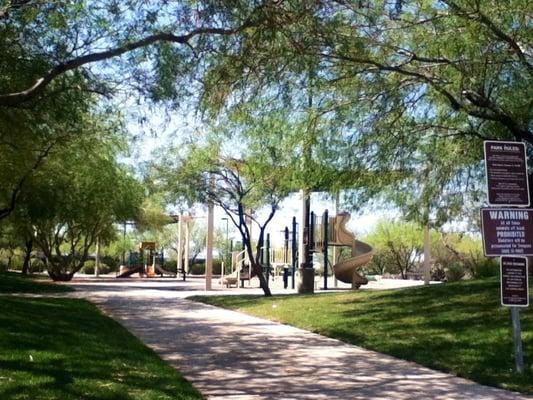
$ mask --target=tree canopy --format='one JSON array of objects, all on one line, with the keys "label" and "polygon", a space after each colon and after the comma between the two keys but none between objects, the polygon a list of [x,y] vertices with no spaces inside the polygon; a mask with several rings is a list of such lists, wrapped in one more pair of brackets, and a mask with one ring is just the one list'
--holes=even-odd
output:
[{"label": "tree canopy", "polygon": [[[157,100],[170,98],[176,100],[181,96],[193,93],[182,83],[180,90],[176,90],[176,79],[185,77],[198,68],[203,69],[201,56],[206,53],[223,52],[229,47],[239,45],[236,36],[247,29],[269,23],[269,15],[277,6],[275,1],[250,2],[201,1],[152,3],[141,0],[116,1],[102,0],[93,2],[81,1],[74,3],[55,2],[9,1],[0,9],[0,50],[5,57],[5,66],[16,67],[26,72],[16,79],[7,71],[0,72],[0,106],[15,107],[46,97],[58,90],[82,89],[102,94],[110,94],[118,87],[127,83],[129,88],[138,90]],[[68,81],[71,76],[84,76],[84,85],[69,86]],[[97,67],[91,65],[100,62]]]},{"label": "tree canopy", "polygon": [[[154,178],[168,194],[170,200],[204,204],[212,203],[222,208],[230,220],[239,232],[248,255],[253,272],[258,276],[261,285],[266,295],[271,295],[262,269],[260,257],[264,242],[265,229],[272,219],[281,201],[293,190],[292,171],[289,157],[284,157],[282,149],[274,147],[270,148],[266,147],[260,138],[253,136],[238,149],[225,146],[219,141],[220,137],[215,132],[204,145],[189,145],[188,150],[169,149],[164,162],[153,166]],[[252,224],[259,231],[255,249],[252,248]],[[257,210],[266,210],[265,215],[258,215]],[[244,136],[239,136],[239,140],[244,140]]]},{"label": "tree canopy", "polygon": [[55,280],[68,280],[81,268],[98,237],[103,244],[115,237],[114,223],[135,218],[137,214],[144,194],[137,181],[127,169],[116,161],[116,157],[121,148],[121,141],[115,130],[95,118],[91,124],[85,123],[86,135],[74,139],[51,151],[46,162],[29,177],[20,194],[18,207],[13,217],[17,219],[19,225],[23,225],[33,238],[35,243],[46,259],[48,273]]},{"label": "tree canopy", "polygon": [[[242,45],[232,53],[221,56],[214,60],[207,74],[203,106],[208,109],[240,109],[261,98],[256,104],[277,103],[294,112],[308,112],[310,125],[305,134],[308,139],[324,146],[337,173],[338,186],[353,187],[354,203],[365,202],[381,193],[420,220],[431,218],[441,223],[463,211],[461,204],[471,205],[479,200],[479,184],[482,173],[481,140],[486,139],[522,140],[533,144],[531,95],[532,55],[531,3],[527,1],[437,1],[420,0],[395,2],[378,1],[370,2],[347,1],[285,2],[276,10],[277,23],[262,29],[243,32]],[[410,194],[395,196],[389,194],[401,192]],[[444,213],[437,215],[437,209],[445,209]]]}]

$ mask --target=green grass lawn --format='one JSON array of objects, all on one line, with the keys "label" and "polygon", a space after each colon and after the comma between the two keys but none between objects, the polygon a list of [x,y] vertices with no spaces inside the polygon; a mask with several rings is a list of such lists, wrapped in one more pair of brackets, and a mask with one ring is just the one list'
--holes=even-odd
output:
[{"label": "green grass lawn", "polygon": [[533,394],[533,310],[529,308],[521,312],[523,346],[525,354],[526,373],[521,376],[514,372],[512,332],[509,309],[500,306],[499,283],[496,279],[490,279],[387,291],[364,291],[294,296],[277,296],[270,298],[255,296],[199,296],[192,299],[199,301],[244,312],[295,326],[367,348],[419,363],[438,370],[445,371],[489,385]]},{"label": "green grass lawn", "polygon": [[2,272],[0,275],[0,293],[34,293],[41,294],[73,291],[73,289],[67,286],[53,284],[51,280],[43,275],[24,275],[20,273],[12,272]]},{"label": "green grass lawn", "polygon": [[[168,365],[118,323],[102,314],[95,306],[85,300],[50,298],[31,298],[15,296],[0,296],[0,399],[57,400],[100,399],[119,400],[202,399],[202,395],[173,368]],[[27,292],[31,286],[39,283],[15,279],[10,283],[18,293],[23,286]],[[42,290],[42,286],[35,286],[38,291]],[[2,286],[2,291],[6,291],[6,286]]]}]

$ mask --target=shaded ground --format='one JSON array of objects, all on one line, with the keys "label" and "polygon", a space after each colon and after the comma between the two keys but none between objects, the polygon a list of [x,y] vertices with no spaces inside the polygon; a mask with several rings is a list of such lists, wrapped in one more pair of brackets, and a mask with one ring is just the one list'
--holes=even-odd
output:
[{"label": "shaded ground", "polygon": [[521,311],[523,345],[525,354],[526,373],[522,375],[514,373],[513,344],[509,309],[500,305],[499,282],[495,279],[470,281],[444,285],[378,292],[350,292],[309,296],[264,298],[260,297],[198,297],[197,300],[249,313],[312,331],[347,342],[416,362],[432,368],[450,372],[486,384],[533,394],[533,309],[525,309]]},{"label": "shaded ground", "polygon": [[[181,298],[202,287],[189,282],[184,285],[177,281],[154,281],[142,282],[133,280],[125,283],[81,282],[76,286],[85,291],[78,294],[89,298],[124,325],[179,370],[209,398],[218,399],[486,399],[517,399],[530,398],[501,390],[482,386],[469,381],[347,344],[292,327],[271,322],[242,314],[189,301]],[[340,296],[352,296],[349,292]]]},{"label": "shaded ground", "polygon": [[[63,298],[52,298],[48,296],[70,296],[74,293],[65,293],[71,288],[46,285],[17,276],[0,274],[0,291],[6,293],[10,287],[17,293],[0,297],[0,400],[76,400],[81,399],[94,400],[107,399],[126,400],[201,399],[202,397],[177,371],[162,360],[118,323],[105,316],[92,304],[84,300]],[[62,293],[52,294],[55,290]]]},{"label": "shaded ground", "polygon": [[24,275],[20,273],[10,272],[2,272],[0,275],[0,293],[38,293],[42,294],[49,293],[72,292],[72,288],[62,285],[56,285],[52,283],[50,279],[42,275]]}]

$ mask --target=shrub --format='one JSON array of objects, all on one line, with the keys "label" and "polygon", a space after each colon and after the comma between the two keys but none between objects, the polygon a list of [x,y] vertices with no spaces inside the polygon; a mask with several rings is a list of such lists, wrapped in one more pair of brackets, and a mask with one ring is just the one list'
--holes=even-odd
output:
[{"label": "shrub", "polygon": [[42,259],[35,257],[36,258],[31,258],[30,263],[29,272],[32,273],[38,272],[42,272],[46,269],[46,265],[44,261]]},{"label": "shrub", "polygon": [[465,273],[464,266],[461,262],[455,262],[450,265],[446,271],[446,280],[449,282],[454,282],[459,281],[464,277]]},{"label": "shrub", "polygon": [[170,260],[170,259],[164,261],[164,265],[163,268],[168,271],[171,272],[176,273],[177,269],[177,261],[175,260]]},{"label": "shrub", "polygon": [[203,262],[199,263],[195,263],[190,266],[190,273],[194,275],[201,275],[205,273],[205,263]]},{"label": "shrub", "polygon": [[[81,268],[80,272],[86,274],[94,274],[95,272],[95,261],[91,260],[89,260],[85,262],[83,267]],[[106,274],[110,272],[111,268],[106,264],[102,262],[100,262],[100,266],[99,271],[100,274]]]},{"label": "shrub", "polygon": [[478,278],[476,279],[491,277],[499,275],[499,264],[497,259],[485,258],[483,260],[474,265],[473,271],[472,271],[474,278]]},{"label": "shrub", "polygon": [[106,264],[109,268],[111,273],[112,272],[117,271],[120,265],[122,259],[107,255],[102,257],[101,258],[101,264]]},{"label": "shrub", "polygon": [[[195,263],[191,265],[190,270],[192,275],[201,275],[205,274],[205,262],[203,261],[201,262],[195,262]],[[221,273],[221,261],[219,260],[213,260],[213,274],[218,275]]]},{"label": "shrub", "polygon": [[5,265],[6,269],[12,269],[10,270],[20,271],[22,270],[23,260],[23,256],[19,254],[15,253],[9,257],[5,256],[3,261]]}]

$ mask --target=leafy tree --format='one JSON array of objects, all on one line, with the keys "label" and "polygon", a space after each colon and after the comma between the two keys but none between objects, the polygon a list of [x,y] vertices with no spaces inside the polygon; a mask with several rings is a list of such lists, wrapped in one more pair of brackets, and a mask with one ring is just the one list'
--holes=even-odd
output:
[{"label": "leafy tree", "polygon": [[[3,234],[5,243],[0,247],[18,249],[23,253],[22,267],[21,272],[26,275],[30,270],[30,264],[35,245],[34,233],[31,225],[31,221],[29,217],[27,208],[23,207],[18,207],[2,225],[4,226]],[[6,238],[10,236],[10,240]]]},{"label": "leafy tree", "polygon": [[[487,260],[483,253],[481,239],[477,238],[461,233],[450,232],[442,234],[440,245],[442,250],[440,252],[436,252],[437,260],[444,264],[443,259],[446,260],[446,255],[449,261],[447,266],[454,262],[458,262],[462,264],[468,277],[475,277],[477,266],[484,264]],[[439,254],[445,254],[438,258]],[[440,247],[436,246],[437,250]]]},{"label": "leafy tree", "polygon": [[[274,149],[264,152],[254,152],[253,147],[247,147],[247,156],[239,158],[221,155],[222,147],[220,143],[213,142],[200,146],[191,146],[187,153],[176,159],[177,150],[171,149],[169,153],[174,155],[174,162],[169,166],[170,157],[166,157],[165,166],[157,166],[159,178],[174,197],[183,196],[184,199],[202,204],[210,202],[222,208],[239,232],[248,255],[253,273],[259,278],[260,285],[267,297],[271,295],[260,261],[261,248],[264,244],[264,232],[275,213],[281,200],[287,195],[290,189],[290,181],[283,162],[283,156]],[[253,246],[249,222],[256,226],[259,232],[255,248]],[[252,210],[266,209],[266,217],[262,219]]]},{"label": "leafy tree", "polygon": [[[155,100],[176,99],[189,93],[185,84],[178,91],[174,85],[176,78],[188,76],[194,68],[204,67],[197,57],[205,53],[224,51],[239,44],[235,36],[248,29],[254,29],[269,23],[269,14],[278,6],[275,1],[256,2],[218,2],[208,1],[152,3],[140,0],[131,0],[120,2],[105,0],[97,2],[82,1],[74,3],[55,2],[11,1],[1,7],[0,14],[0,51],[5,57],[5,66],[25,68],[29,73],[19,79],[14,79],[8,74],[0,74],[0,106],[15,107],[50,95],[56,90],[75,90],[64,83],[68,75],[83,75],[86,79],[85,84],[77,88],[103,94],[112,93],[117,86],[127,82],[131,88],[141,90]],[[100,62],[100,68],[91,68],[91,64]]]},{"label": "leafy tree", "polygon": [[[236,36],[242,31],[268,23],[271,8],[277,7],[276,3],[268,1],[250,5],[245,2],[228,4],[208,1],[190,2],[166,2],[159,4],[136,0],[120,2],[104,0],[95,3],[82,1],[74,3],[19,1],[7,1],[0,5],[0,142],[0,151],[4,157],[0,161],[0,219],[7,217],[14,210],[21,191],[28,179],[42,164],[53,146],[66,141],[65,132],[84,132],[83,126],[75,126],[81,114],[94,104],[94,95],[107,96],[121,93],[118,89],[137,90],[153,101],[169,100],[178,103],[195,92],[196,85],[189,84],[206,67],[200,62],[204,54],[216,53],[237,44]],[[176,80],[182,80],[183,85],[175,87]]]},{"label": "leafy tree", "polygon": [[386,270],[392,273],[400,273],[402,279],[407,279],[407,273],[414,269],[421,254],[423,246],[422,241],[422,230],[418,224],[410,222],[396,221],[379,221],[373,232],[367,235],[364,240],[372,245],[376,253],[377,260],[375,266],[382,271]]},{"label": "leafy tree", "polygon": [[0,159],[0,184],[2,188],[0,192],[0,220],[4,219],[14,211],[24,186],[32,176],[45,162],[51,152],[75,139],[80,133],[87,130],[87,116],[95,105],[94,98],[84,93],[72,92],[68,94],[61,94],[52,99],[45,99],[38,104],[31,108],[24,108],[8,109],[0,107],[0,151],[3,155]]},{"label": "leafy tree", "polygon": [[[392,7],[390,2],[378,1],[366,4],[356,1],[325,1],[315,2],[287,2],[273,11],[278,22],[262,29],[243,32],[243,41],[238,54],[221,55],[211,73],[212,82],[231,84],[243,94],[252,86],[259,88],[269,85],[287,90],[301,89],[299,82],[291,84],[289,80],[312,71],[315,90],[322,92],[321,107],[324,111],[348,111],[344,118],[367,117],[365,130],[389,127],[389,138],[410,126],[409,132],[432,132],[438,134],[462,134],[476,136],[513,136],[518,140],[533,140],[530,129],[530,82],[533,64],[528,45],[531,39],[528,17],[531,5],[525,0],[512,0],[504,4],[493,0],[472,2],[467,0],[405,0],[401,9]],[[246,86],[234,85],[243,77],[247,78]]]},{"label": "leafy tree", "polygon": [[[204,108],[219,110],[223,104],[232,110],[260,97],[264,103],[277,102],[293,112],[301,112],[307,107],[306,94],[312,90],[313,125],[324,128],[306,131],[307,139],[327,145],[340,188],[361,187],[352,191],[354,205],[361,204],[384,192],[385,201],[392,201],[405,209],[408,216],[420,220],[434,219],[441,223],[479,201],[481,170],[481,139],[515,139],[533,143],[531,100],[532,55],[530,50],[531,32],[528,16],[531,10],[530,1],[514,0],[508,2],[455,0],[447,1],[410,0],[394,2],[325,1],[316,2],[285,2],[275,11],[276,23],[259,30],[244,32],[242,43],[237,52],[223,55],[214,60],[205,80]],[[425,177],[425,185],[418,184]]]},{"label": "leafy tree", "polygon": [[[47,259],[47,272],[53,280],[69,280],[81,268],[97,238],[106,244],[116,233],[113,223],[134,217],[139,206],[142,192],[137,182],[125,168],[120,166],[114,159],[118,150],[115,134],[107,137],[102,134],[97,143],[88,136],[80,138],[69,146],[68,151],[58,151],[34,175],[21,196],[36,243]],[[93,128],[103,127],[97,123]]]}]

